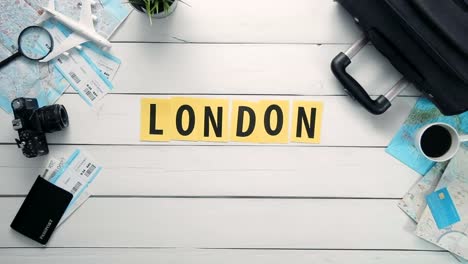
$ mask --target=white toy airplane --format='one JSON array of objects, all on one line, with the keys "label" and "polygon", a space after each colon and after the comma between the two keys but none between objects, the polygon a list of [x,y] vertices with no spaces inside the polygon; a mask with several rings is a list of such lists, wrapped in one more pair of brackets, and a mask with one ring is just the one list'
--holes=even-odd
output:
[{"label": "white toy airplane", "polygon": [[80,44],[91,41],[101,46],[107,47],[111,47],[111,43],[105,38],[96,32],[94,28],[94,18],[91,8],[92,4],[90,0],[82,0],[80,18],[79,22],[60,13],[55,10],[55,5],[54,0],[50,0],[48,6],[49,7],[43,7],[44,13],[37,22],[39,24],[51,17],[53,17],[58,21],[65,25],[69,28],[74,31],[68,38],[58,45],[54,47],[53,51],[40,62],[47,62],[62,54],[68,54],[67,51],[75,47],[80,48]]}]

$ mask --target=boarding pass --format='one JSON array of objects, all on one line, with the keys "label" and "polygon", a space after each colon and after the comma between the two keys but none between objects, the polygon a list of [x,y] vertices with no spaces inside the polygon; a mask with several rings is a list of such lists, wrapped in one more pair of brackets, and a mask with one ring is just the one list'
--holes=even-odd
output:
[{"label": "boarding pass", "polygon": [[58,225],[59,226],[69,218],[80,206],[84,204],[91,195],[92,193],[90,189],[90,187],[84,189],[80,195],[77,198],[73,204],[70,204],[62,217]]},{"label": "boarding pass", "polygon": [[[59,226],[64,222],[90,197],[92,193],[88,183],[88,188],[84,189],[73,204],[69,205],[63,216],[62,216],[58,225]],[[54,177],[57,173],[63,166],[66,160],[64,157],[59,159],[55,158],[51,158],[48,163],[46,168],[42,176],[45,180],[49,180]]]},{"label": "boarding pass", "polygon": [[[85,45],[81,50],[73,48],[68,51],[68,56],[62,55],[55,60],[55,66],[64,77],[79,94],[88,105],[92,106],[106,95],[113,88],[112,84],[108,78],[113,77],[118,69],[120,61],[111,55],[107,55],[104,51],[96,52],[97,47],[90,45]],[[45,22],[44,26],[51,32],[55,42],[57,46],[66,39],[67,29],[58,23]],[[100,65],[101,69],[92,61],[97,59]],[[87,53],[92,54],[90,57]]]},{"label": "boarding pass", "polygon": [[107,52],[104,51],[92,43],[89,42],[84,45],[84,52],[94,63],[103,75],[109,80],[113,80],[121,64],[121,60]]},{"label": "boarding pass", "polygon": [[51,158],[48,163],[46,168],[42,176],[44,179],[49,181],[49,180],[55,176],[58,171],[62,168],[65,161],[65,158],[61,158],[59,159],[55,158]]},{"label": "boarding pass", "polygon": [[87,64],[84,53],[81,51],[72,50],[68,57],[61,56],[56,61],[57,67],[64,77],[69,81],[72,86],[80,95],[88,105],[93,106],[98,101],[102,99],[112,88],[111,83],[97,74],[95,68],[91,64]]},{"label": "boarding pass", "polygon": [[50,179],[50,182],[74,195],[69,207],[72,207],[84,190],[86,190],[90,184],[100,172],[102,169],[91,156],[87,153],[81,150],[76,150],[70,157],[63,165],[59,170],[54,177]]}]

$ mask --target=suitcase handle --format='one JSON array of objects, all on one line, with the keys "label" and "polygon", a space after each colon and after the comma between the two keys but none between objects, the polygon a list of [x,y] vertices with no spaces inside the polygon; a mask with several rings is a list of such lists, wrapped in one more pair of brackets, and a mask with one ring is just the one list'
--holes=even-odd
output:
[{"label": "suitcase handle", "polygon": [[409,83],[404,77],[384,95],[378,96],[374,101],[365,90],[352,76],[347,73],[346,68],[351,64],[351,60],[368,42],[368,38],[364,36],[356,42],[345,52],[341,52],[332,60],[331,67],[332,71],[336,77],[344,87],[344,89],[352,98],[356,100],[371,113],[375,115],[379,115],[384,113],[390,108],[392,100],[400,93],[404,90]]}]

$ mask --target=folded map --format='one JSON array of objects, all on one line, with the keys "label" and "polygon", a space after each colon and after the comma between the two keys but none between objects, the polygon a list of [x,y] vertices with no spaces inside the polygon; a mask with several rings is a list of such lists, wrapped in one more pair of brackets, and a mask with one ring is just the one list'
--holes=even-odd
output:
[{"label": "folded map", "polygon": [[411,218],[416,222],[418,222],[427,205],[426,200],[426,196],[434,191],[439,182],[440,179],[447,166],[448,162],[443,163],[437,163],[430,171],[411,187],[411,189],[404,195],[403,199],[399,202],[398,206]]},{"label": "folded map", "polygon": [[439,229],[433,214],[438,214],[429,208],[425,209],[419,221],[416,231],[416,235],[445,249],[466,259],[468,258],[468,161],[468,146],[463,146],[454,158],[450,162],[443,174],[436,189],[439,191],[443,190],[446,194],[441,196],[441,199],[446,198],[448,193],[453,203],[449,204],[455,208],[460,220],[446,227]]}]

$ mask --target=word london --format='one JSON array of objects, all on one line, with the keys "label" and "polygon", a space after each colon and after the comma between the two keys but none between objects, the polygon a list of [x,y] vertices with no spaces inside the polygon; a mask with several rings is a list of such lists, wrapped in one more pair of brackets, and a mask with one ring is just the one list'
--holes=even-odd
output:
[{"label": "word london", "polygon": [[265,100],[254,102],[250,101],[204,98],[175,98],[167,99],[157,98],[142,98],[141,103],[141,115],[140,140],[145,141],[169,141],[174,140],[195,141],[226,142],[230,141],[239,142],[262,143],[287,143],[291,142],[304,143],[320,143],[321,122],[323,109],[323,104],[319,102],[279,100]]}]

